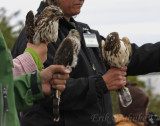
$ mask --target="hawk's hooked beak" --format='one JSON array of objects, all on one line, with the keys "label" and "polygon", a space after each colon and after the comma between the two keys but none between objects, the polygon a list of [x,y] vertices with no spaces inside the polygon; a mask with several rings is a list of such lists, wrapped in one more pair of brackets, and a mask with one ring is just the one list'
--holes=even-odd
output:
[{"label": "hawk's hooked beak", "polygon": [[64,14],[62,10],[61,11],[57,11],[56,14],[58,16],[61,18],[65,15]]}]

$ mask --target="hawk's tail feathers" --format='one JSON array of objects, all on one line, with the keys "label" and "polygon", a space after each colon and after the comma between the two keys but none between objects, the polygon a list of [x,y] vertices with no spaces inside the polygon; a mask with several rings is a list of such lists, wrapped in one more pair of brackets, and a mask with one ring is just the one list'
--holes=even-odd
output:
[{"label": "hawk's tail feathers", "polygon": [[35,24],[35,17],[33,11],[29,11],[26,16],[25,27],[26,25],[26,36],[29,42],[33,43],[34,30]]}]

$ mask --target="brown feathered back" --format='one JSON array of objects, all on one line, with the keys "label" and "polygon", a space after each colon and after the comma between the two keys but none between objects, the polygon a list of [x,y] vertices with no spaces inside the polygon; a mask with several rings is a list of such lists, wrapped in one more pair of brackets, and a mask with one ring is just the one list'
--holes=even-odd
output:
[{"label": "brown feathered back", "polygon": [[67,65],[71,66],[73,59],[73,46],[72,42],[70,38],[66,38],[60,45],[57,50],[55,54],[54,60],[54,64],[62,65],[67,66]]},{"label": "brown feathered back", "polygon": [[26,28],[24,29],[26,29],[25,33],[26,31],[26,36],[29,42],[33,43],[33,37],[35,33],[34,31],[35,23],[35,17],[33,13],[33,11],[29,11],[26,16],[26,19],[25,24]]},{"label": "brown feathered back", "polygon": [[55,54],[54,60],[54,64],[62,65],[67,66],[72,68],[76,66],[77,65],[78,55],[80,51],[81,47],[80,40],[80,36],[78,31],[74,29],[71,29],[69,32],[69,33],[66,38],[62,41],[57,50]]}]

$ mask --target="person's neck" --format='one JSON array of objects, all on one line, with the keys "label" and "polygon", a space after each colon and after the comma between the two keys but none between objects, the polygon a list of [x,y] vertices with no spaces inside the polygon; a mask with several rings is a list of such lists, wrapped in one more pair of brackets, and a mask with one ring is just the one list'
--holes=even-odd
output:
[{"label": "person's neck", "polygon": [[65,16],[63,17],[69,22],[71,17]]}]

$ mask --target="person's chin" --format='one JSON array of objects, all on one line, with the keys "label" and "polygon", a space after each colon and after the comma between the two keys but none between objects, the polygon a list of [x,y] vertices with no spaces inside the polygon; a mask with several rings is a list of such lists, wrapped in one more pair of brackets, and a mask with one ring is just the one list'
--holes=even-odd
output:
[{"label": "person's chin", "polygon": [[74,12],[75,16],[76,15],[80,13],[80,9],[76,9]]}]

